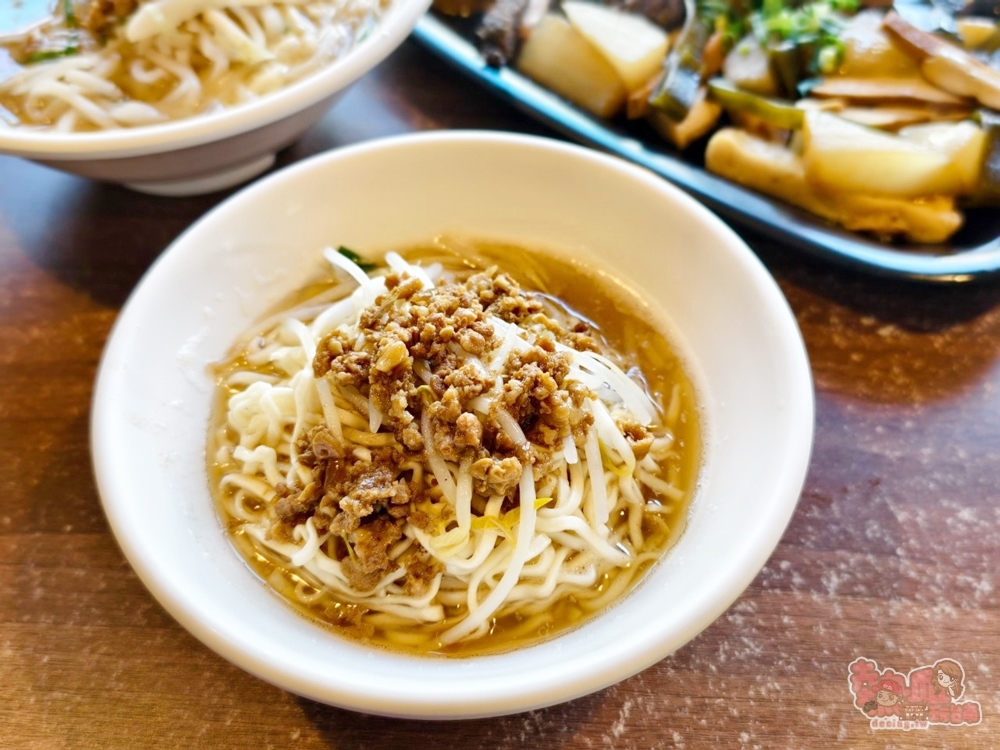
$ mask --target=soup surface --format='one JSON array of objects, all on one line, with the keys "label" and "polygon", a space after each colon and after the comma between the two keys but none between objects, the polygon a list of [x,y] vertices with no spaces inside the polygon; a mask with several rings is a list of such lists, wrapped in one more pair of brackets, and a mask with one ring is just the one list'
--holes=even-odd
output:
[{"label": "soup surface", "polygon": [[613,604],[638,582],[681,532],[700,466],[699,422],[692,384],[652,311],[612,277],[558,254],[500,244],[442,239],[368,265],[348,250],[324,253],[338,272],[301,291],[246,335],[216,368],[219,386],[208,446],[210,480],[219,511],[236,547],[257,573],[303,613],[354,640],[412,653],[461,655],[506,650],[564,632]]}]

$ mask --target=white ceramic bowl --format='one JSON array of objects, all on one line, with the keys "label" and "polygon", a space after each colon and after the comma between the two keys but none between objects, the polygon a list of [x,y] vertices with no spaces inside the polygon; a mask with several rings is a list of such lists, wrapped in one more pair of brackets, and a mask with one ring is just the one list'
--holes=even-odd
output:
[{"label": "white ceramic bowl", "polygon": [[[122,311],[100,367],[93,412],[92,445],[98,484],[108,518],[126,556],[157,599],[202,642],[255,675],[303,696],[360,711],[394,716],[452,718],[510,713],[557,703],[600,689],[644,669],[676,650],[719,616],[748,585],[772,553],[795,507],[806,473],[813,433],[813,393],[806,355],[795,321],[775,283],[744,243],[709,211],[664,181],[626,162],[564,143],[509,134],[444,132],[376,141],[314,157],[253,185],[214,209],[177,240],[152,267]],[[539,645],[495,656],[458,659],[412,657],[367,648],[340,639],[301,617],[264,587],[228,543],[206,486],[205,449],[212,385],[205,369],[263,312],[321,266],[320,248],[337,243],[360,249],[404,247],[446,231],[568,249],[608,269],[666,315],[697,382],[706,428],[701,484],[682,537],[640,586],[615,607],[575,630]]]},{"label": "white ceramic bowl", "polygon": [[0,153],[23,157],[57,169],[93,179],[125,184],[134,189],[160,195],[191,195],[215,191],[244,182],[268,169],[274,163],[276,151],[288,146],[321,118],[354,82],[389,55],[406,38],[432,0],[393,0],[372,32],[345,55],[315,73],[252,102],[211,113],[155,125],[99,132],[67,133],[0,126]]}]

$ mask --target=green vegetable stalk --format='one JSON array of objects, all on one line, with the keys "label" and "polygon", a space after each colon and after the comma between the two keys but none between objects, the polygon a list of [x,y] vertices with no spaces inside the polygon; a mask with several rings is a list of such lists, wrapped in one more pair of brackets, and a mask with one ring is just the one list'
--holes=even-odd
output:
[{"label": "green vegetable stalk", "polygon": [[684,119],[694,104],[702,79],[702,68],[704,49],[712,30],[704,18],[692,13],[678,41],[665,60],[663,79],[649,97],[649,105],[663,112],[676,122]]},{"label": "green vegetable stalk", "polygon": [[716,78],[707,82],[709,97],[727,110],[744,112],[752,115],[776,127],[787,130],[795,130],[802,127],[804,120],[804,112],[789,102],[762,96],[742,90],[723,78]]},{"label": "green vegetable stalk", "polygon": [[366,261],[356,252],[344,246],[339,246],[337,249],[338,253],[342,255],[360,268],[363,272],[367,273],[377,268],[379,264]]}]

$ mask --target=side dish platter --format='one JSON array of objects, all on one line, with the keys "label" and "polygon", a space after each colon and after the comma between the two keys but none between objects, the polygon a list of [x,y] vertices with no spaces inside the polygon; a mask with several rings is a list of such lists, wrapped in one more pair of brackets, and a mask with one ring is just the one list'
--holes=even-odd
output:
[{"label": "side dish platter", "polygon": [[703,149],[690,149],[682,154],[669,145],[644,123],[602,119],[586,112],[509,67],[494,68],[487,65],[476,45],[474,20],[444,16],[432,11],[419,22],[413,34],[421,43],[461,71],[532,116],[577,141],[630,160],[670,180],[740,227],[755,231],[812,255],[883,276],[941,283],[960,283],[990,276],[1000,271],[1000,227],[995,208],[967,209],[964,226],[945,243],[930,245],[880,242],[874,238],[840,229],[795,207],[739,186],[704,169]]}]

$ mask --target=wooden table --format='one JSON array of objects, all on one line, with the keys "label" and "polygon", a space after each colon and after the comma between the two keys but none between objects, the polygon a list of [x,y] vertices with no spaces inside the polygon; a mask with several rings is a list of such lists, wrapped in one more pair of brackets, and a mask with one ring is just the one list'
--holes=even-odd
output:
[{"label": "wooden table", "polygon": [[[124,561],[104,519],[90,470],[88,412],[98,358],[118,311],[141,275],[173,238],[226,196],[162,200],[71,177],[0,156],[0,704],[0,746],[7,748],[276,748],[697,748],[924,747],[991,748],[1000,746],[1000,580],[1000,285],[931,288],[859,275],[809,260],[771,243],[748,238],[779,281],[801,325],[811,357],[817,392],[817,432],[812,465],[798,510],[769,564],[728,612],[678,653],[615,687],[567,704],[507,718],[449,723],[386,720],[330,708],[279,690],[243,672],[209,651],[164,613]],[[317,127],[280,158],[283,164],[344,143],[411,130],[476,127],[551,134],[454,73],[410,41],[360,84]],[[938,659],[951,659],[965,667],[963,709],[930,692],[929,721],[982,721],[976,726],[932,723],[922,730],[875,729],[851,693],[850,664],[868,669],[868,687],[877,688],[877,669],[910,675],[911,702]]]}]

